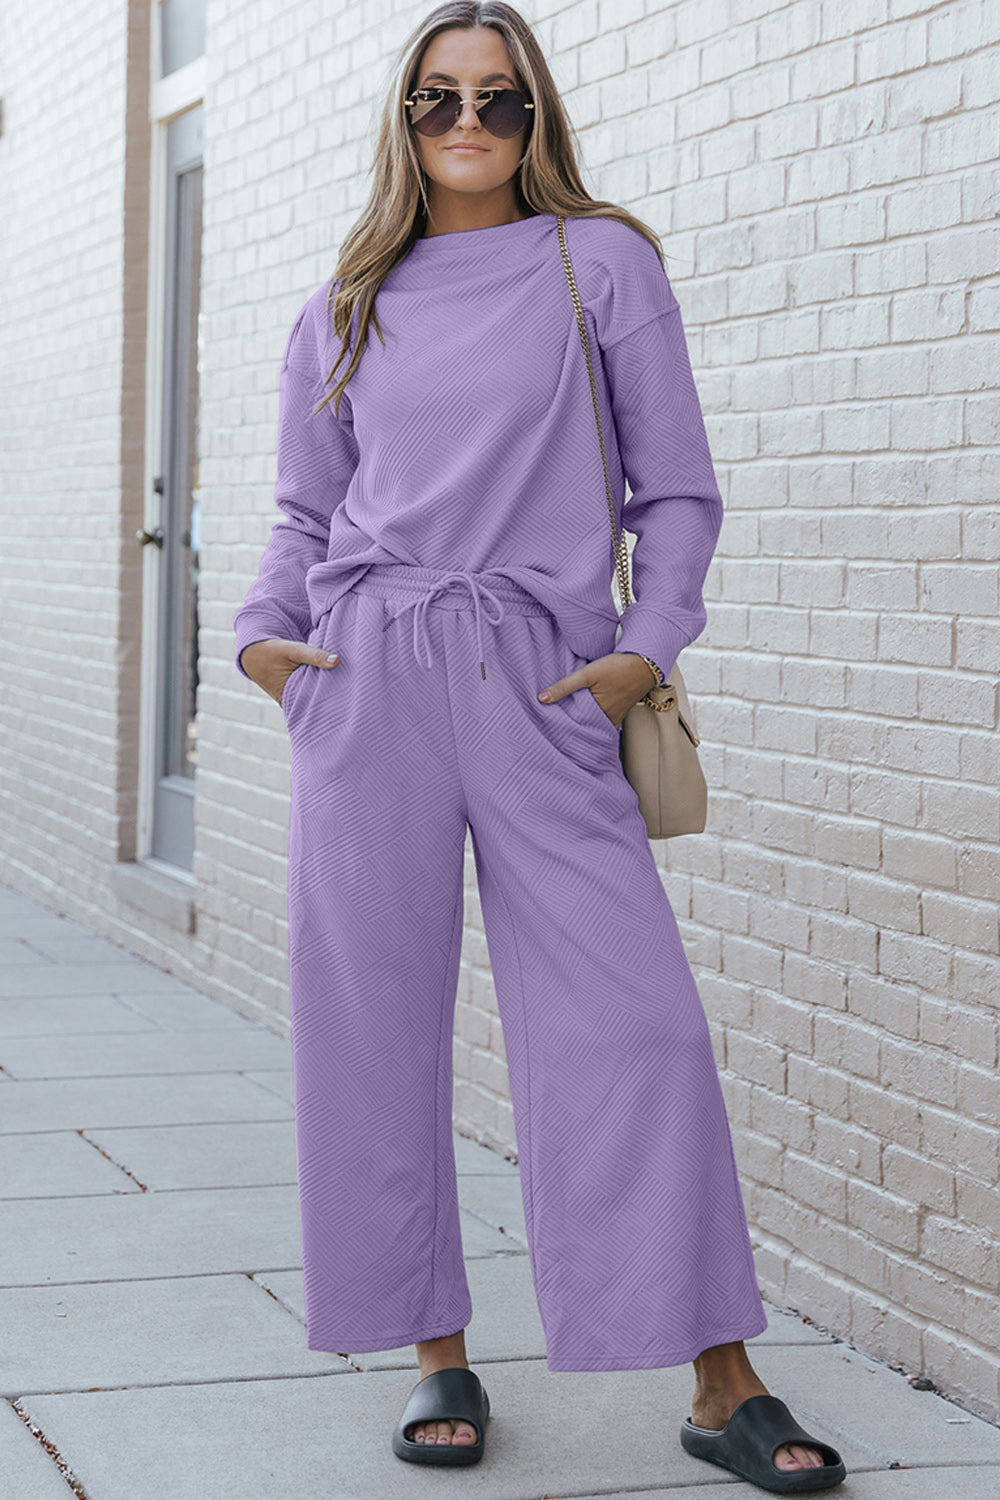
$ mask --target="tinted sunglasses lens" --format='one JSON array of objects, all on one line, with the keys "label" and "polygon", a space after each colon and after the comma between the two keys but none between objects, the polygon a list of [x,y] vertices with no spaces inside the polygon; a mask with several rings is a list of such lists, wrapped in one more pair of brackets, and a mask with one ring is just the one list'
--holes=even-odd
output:
[{"label": "tinted sunglasses lens", "polygon": [[500,138],[511,138],[526,126],[530,113],[524,109],[525,96],[518,91],[510,90],[501,90],[494,94],[489,102],[484,105],[479,114],[480,123],[492,134]]},{"label": "tinted sunglasses lens", "polygon": [[412,107],[410,117],[413,127],[422,134],[429,136],[437,136],[445,133],[452,128],[459,116],[461,108],[460,96],[456,92],[449,90],[441,91],[420,91],[415,96],[417,103]]}]

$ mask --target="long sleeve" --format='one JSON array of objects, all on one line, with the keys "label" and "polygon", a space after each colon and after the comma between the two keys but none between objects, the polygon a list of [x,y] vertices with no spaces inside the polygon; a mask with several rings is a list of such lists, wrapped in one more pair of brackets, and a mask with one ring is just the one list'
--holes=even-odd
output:
[{"label": "long sleeve", "polygon": [[698,637],[707,622],[702,590],[722,525],[723,509],[689,357],[680,308],[651,244],[630,231],[631,240],[641,239],[638,251],[633,247],[632,275],[623,281],[629,301],[619,292],[616,303],[640,319],[601,344],[603,364],[608,378],[620,455],[632,493],[623,511],[623,526],[636,537],[631,559],[632,599],[622,615],[620,635],[614,650],[649,655],[668,675],[682,648]]},{"label": "long sleeve", "polygon": [[299,313],[287,343],[280,374],[275,504],[285,514],[274,523],[260,563],[258,575],[233,618],[236,642],[235,662],[243,676],[248,676],[239,659],[244,648],[256,641],[275,637],[306,641],[311,627],[311,612],[306,590],[306,575],[310,568],[327,560],[332,514],[344,497],[358,463],[347,389],[342,395],[338,417],[331,402],[315,415],[313,410],[329,391],[320,368],[314,321],[325,303],[325,291],[322,300],[314,295]]}]

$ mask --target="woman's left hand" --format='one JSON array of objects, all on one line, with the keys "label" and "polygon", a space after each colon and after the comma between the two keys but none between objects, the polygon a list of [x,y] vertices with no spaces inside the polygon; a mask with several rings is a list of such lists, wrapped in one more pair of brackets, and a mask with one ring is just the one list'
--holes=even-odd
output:
[{"label": "woman's left hand", "polygon": [[542,703],[556,702],[569,693],[589,688],[600,706],[616,728],[620,728],[626,714],[655,684],[651,671],[641,656],[628,652],[611,652],[586,664],[540,691],[537,696]]}]

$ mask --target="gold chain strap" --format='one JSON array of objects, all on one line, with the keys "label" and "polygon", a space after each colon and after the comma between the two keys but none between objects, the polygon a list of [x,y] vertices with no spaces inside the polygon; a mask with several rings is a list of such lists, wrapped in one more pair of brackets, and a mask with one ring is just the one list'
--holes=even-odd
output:
[{"label": "gold chain strap", "polygon": [[[631,597],[629,585],[627,544],[617,528],[611,490],[596,387],[581,300],[578,293],[565,238],[564,217],[559,215],[557,221],[561,253],[575,309],[586,360],[603,466],[610,521],[615,551],[619,596],[623,611],[630,601]],[[650,689],[640,702],[658,711],[667,711],[675,705],[676,695],[672,684],[664,680],[661,685]],[[652,669],[656,665],[643,656]],[[662,669],[657,669],[658,679],[662,674]]]},{"label": "gold chain strap", "polygon": [[564,217],[559,214],[557,221],[561,253],[576,313],[577,321],[584,349],[591,389],[593,405],[599,440],[608,502],[609,515],[614,544],[619,592],[622,610],[627,606],[631,599],[628,574],[628,556],[626,542],[617,529],[595,382],[591,357],[582,306],[572,269],[565,236]]}]

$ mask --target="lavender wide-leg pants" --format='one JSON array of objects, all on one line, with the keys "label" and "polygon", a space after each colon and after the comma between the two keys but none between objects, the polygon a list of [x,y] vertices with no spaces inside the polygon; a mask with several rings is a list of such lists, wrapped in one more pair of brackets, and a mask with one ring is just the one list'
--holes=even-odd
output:
[{"label": "lavender wide-leg pants", "polygon": [[473,1316],[460,1235],[452,1113],[453,1026],[462,935],[465,826],[471,828],[480,899],[506,1050],[531,1268],[552,1372],[650,1368],[683,1364],[714,1344],[753,1337],[766,1328],[720,1082],[707,1023],[633,791],[618,760],[618,732],[587,687],[547,706],[536,691],[582,665],[548,610],[508,577],[379,564],[371,567],[317,624],[309,643],[339,651],[337,667],[300,666],[288,680],[281,700],[290,738],[289,923],[291,1025],[308,1348],[335,1352],[376,1351],[455,1333]]}]

